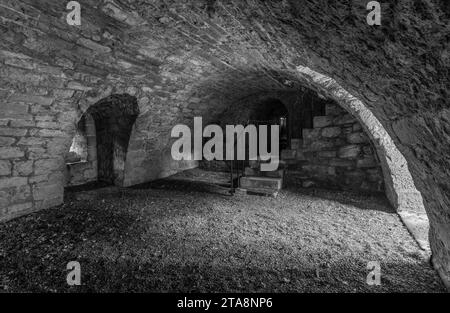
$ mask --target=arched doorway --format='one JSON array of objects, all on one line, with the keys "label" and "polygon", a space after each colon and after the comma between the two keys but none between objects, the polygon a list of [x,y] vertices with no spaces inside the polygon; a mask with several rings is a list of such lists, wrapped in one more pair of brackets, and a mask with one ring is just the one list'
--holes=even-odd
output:
[{"label": "arched doorway", "polygon": [[113,95],[102,100],[92,106],[87,110],[87,114],[91,114],[95,122],[97,138],[98,181],[119,186],[123,185],[126,155],[128,150],[128,144],[133,126],[139,113],[139,108],[135,97],[124,94],[122,95]]},{"label": "arched doorway", "polygon": [[[250,119],[248,123],[256,126],[263,125],[279,125],[280,127],[279,139],[280,147],[279,151],[288,147],[289,145],[289,115],[288,111],[286,107],[279,99],[274,98],[270,98],[265,100],[255,107],[254,111],[251,114]],[[271,142],[269,137],[267,144],[270,152],[271,147],[270,146]]]},{"label": "arched doorway", "polygon": [[368,136],[375,149],[381,165],[384,182],[385,193],[392,206],[396,209],[402,220],[420,247],[426,250],[430,249],[428,234],[429,230],[429,220],[424,205],[421,193],[417,190],[410,172],[408,166],[407,160],[398,149],[390,136],[381,123],[364,103],[352,95],[331,78],[316,72],[309,68],[302,66],[297,66],[297,75],[301,81],[312,89],[332,99],[344,109],[352,116],[359,121],[364,131]]},{"label": "arched doorway", "polygon": [[66,162],[68,171],[67,185],[70,186],[80,185],[97,181],[104,184],[122,186],[124,179],[124,174],[126,158],[130,137],[134,124],[139,113],[139,109],[136,98],[126,94],[112,95],[99,101],[90,107],[83,115],[77,125],[76,133],[72,143],[70,152],[66,158]]}]

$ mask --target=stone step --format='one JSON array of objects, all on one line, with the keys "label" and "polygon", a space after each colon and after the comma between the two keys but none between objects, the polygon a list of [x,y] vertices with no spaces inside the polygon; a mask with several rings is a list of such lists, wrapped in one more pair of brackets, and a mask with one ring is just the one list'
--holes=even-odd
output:
[{"label": "stone step", "polygon": [[[276,161],[274,160],[268,161],[254,160],[253,161],[249,161],[249,167],[256,170],[260,170],[260,165],[264,163],[268,163],[272,162],[273,163]],[[278,160],[279,163],[278,166],[277,170],[285,169],[287,166],[287,162],[284,160]]]},{"label": "stone step", "polygon": [[255,188],[249,189],[241,188],[237,188],[236,191],[236,195],[248,194],[251,195],[258,195],[272,197],[276,198],[278,194],[278,190],[262,188]]},{"label": "stone step", "polygon": [[262,160],[263,159],[259,158],[259,156],[257,160],[251,160],[247,162],[249,162],[249,166],[252,168],[260,168],[260,164],[269,163],[273,162],[273,160],[272,159],[268,160]]},{"label": "stone step", "polygon": [[257,176],[266,177],[279,178],[283,178],[284,172],[283,168],[275,171],[261,171],[257,169],[249,168],[251,167],[246,167],[245,170],[245,175],[248,176]]},{"label": "stone step", "polygon": [[282,178],[263,177],[253,176],[247,176],[245,177],[241,177],[240,182],[240,184],[241,188],[248,189],[268,189],[279,190],[282,188],[283,180]]}]

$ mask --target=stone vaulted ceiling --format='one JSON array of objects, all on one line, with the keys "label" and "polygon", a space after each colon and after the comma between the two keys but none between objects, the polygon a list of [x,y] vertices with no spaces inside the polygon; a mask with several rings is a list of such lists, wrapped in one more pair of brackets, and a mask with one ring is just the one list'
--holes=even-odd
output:
[{"label": "stone vaulted ceiling", "polygon": [[141,114],[138,119],[130,143],[129,158],[137,161],[129,165],[129,184],[142,182],[160,175],[154,167],[164,168],[170,130],[178,122],[190,122],[194,116],[204,116],[213,120],[229,107],[252,95],[300,92],[307,87],[296,70],[297,66],[304,66],[334,79],[349,92],[363,102],[381,122],[405,157],[418,189],[422,192],[432,226],[431,239],[436,258],[446,275],[450,275],[450,144],[449,77],[450,7],[447,0],[396,0],[382,3],[382,26],[369,26],[366,22],[366,1],[260,0],[233,1],[131,0],[100,1],[88,0],[79,1],[82,7],[82,26],[69,26],[66,22],[66,1],[40,0],[0,0],[0,96],[4,100],[0,113],[14,115],[15,121],[0,121],[3,132],[48,138],[43,141],[27,139],[23,146],[2,148],[2,153],[33,160],[46,170],[28,177],[31,206],[22,206],[23,211],[47,207],[51,204],[42,194],[54,187],[59,178],[56,165],[40,159],[63,155],[68,148],[76,122],[89,107],[107,96],[127,93],[137,98]]}]

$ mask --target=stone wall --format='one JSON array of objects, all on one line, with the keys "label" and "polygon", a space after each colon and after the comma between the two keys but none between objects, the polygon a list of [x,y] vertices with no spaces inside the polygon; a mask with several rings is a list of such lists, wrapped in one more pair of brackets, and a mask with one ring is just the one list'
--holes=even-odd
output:
[{"label": "stone wall", "polygon": [[[69,149],[77,121],[90,106],[109,95],[127,93],[137,98],[140,111],[131,135],[125,168],[124,185],[137,184],[194,166],[195,162],[174,162],[170,156],[170,130],[177,123],[189,124],[194,116],[205,116],[216,121],[222,111],[246,98],[270,91],[297,92],[303,87],[314,88],[321,82],[304,80],[296,69],[301,65],[332,78],[353,97],[345,102],[364,104],[362,120],[370,113],[379,121],[369,128],[381,147],[385,144],[394,147],[404,159],[379,160],[388,167],[400,160],[421,193],[431,222],[431,242],[434,264],[446,282],[450,282],[450,134],[448,75],[450,56],[448,52],[448,4],[441,0],[418,0],[423,5],[414,5],[408,0],[382,2],[383,21],[380,27],[367,26],[367,1],[221,1],[213,2],[173,0],[167,1],[100,1],[82,0],[82,25],[76,27],[67,25],[65,2],[45,0],[0,0],[0,192],[0,219],[6,219],[61,203],[64,183],[65,155]],[[386,189],[402,189],[402,179],[392,179]],[[328,83],[323,88],[338,97]],[[406,192],[399,197],[408,198]]]},{"label": "stone wall", "polygon": [[370,193],[378,193],[384,191],[383,175],[378,158],[369,138],[364,132],[359,122],[347,112],[336,104],[328,103],[325,111],[326,115],[313,117],[313,129],[303,129],[303,139],[293,139],[291,143],[292,151],[286,151],[282,154],[282,158],[288,158],[288,181],[299,184],[305,187],[317,186],[325,188],[333,188]]},{"label": "stone wall", "polygon": [[230,170],[229,164],[228,166],[225,161],[215,160],[210,161],[204,160],[203,160],[199,162],[199,168],[209,171],[222,172],[229,172]]}]

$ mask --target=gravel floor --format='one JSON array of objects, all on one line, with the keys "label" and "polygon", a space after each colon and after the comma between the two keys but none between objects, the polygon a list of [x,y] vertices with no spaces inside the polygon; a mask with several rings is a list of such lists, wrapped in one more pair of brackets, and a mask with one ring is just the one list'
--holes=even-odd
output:
[{"label": "gravel floor", "polygon": [[[445,289],[429,264],[426,253],[422,252],[384,199],[337,192],[319,191],[283,190],[276,199],[249,195],[231,197],[219,189],[190,183],[160,181],[131,189],[108,188],[89,192],[68,193],[65,205],[0,224],[0,289],[8,292],[27,291],[62,292],[93,291],[97,292],[118,291],[149,292],[351,292],[441,292]],[[70,287],[66,285],[66,264],[70,261],[80,261],[82,274],[82,286]],[[378,261],[381,265],[381,286],[370,286],[366,284],[368,261]]]}]

